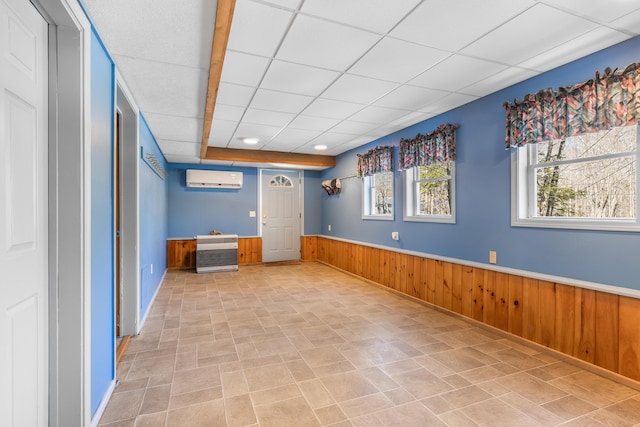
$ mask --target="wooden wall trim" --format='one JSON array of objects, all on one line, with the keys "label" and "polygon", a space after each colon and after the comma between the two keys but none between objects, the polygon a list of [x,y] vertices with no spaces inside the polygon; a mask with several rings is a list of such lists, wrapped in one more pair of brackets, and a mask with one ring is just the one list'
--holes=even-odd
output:
[{"label": "wooden wall trim", "polygon": [[[428,253],[397,248],[365,242],[357,241],[330,236],[320,235],[314,235],[319,238],[338,241],[368,247],[395,252],[408,255],[415,256],[476,268],[481,268],[487,270],[533,279],[540,280],[587,289],[604,292],[627,297],[640,299],[640,290],[570,278],[523,270],[482,263]],[[304,237],[311,237],[310,234]]]},{"label": "wooden wall trim", "polygon": [[[400,293],[491,327],[563,354],[572,360],[577,360],[622,376],[632,381],[640,381],[640,299],[543,280],[409,254],[397,251],[317,236],[315,240],[318,261]],[[306,236],[306,244],[313,245],[313,240]]]}]

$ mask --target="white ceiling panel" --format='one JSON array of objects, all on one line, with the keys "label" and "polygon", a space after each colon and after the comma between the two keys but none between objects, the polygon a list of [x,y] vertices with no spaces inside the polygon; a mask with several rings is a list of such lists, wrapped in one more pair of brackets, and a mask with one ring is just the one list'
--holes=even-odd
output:
[{"label": "white ceiling panel", "polygon": [[290,122],[295,116],[294,114],[268,110],[261,110],[250,108],[248,108],[242,120],[246,123],[269,125],[274,125],[280,127],[284,126]]},{"label": "white ceiling panel", "polygon": [[390,33],[391,36],[452,52],[456,52],[484,34],[535,4],[534,0],[456,0],[454,5],[450,0],[430,0],[424,2],[406,19]]},{"label": "white ceiling panel", "polygon": [[250,102],[255,92],[255,88],[233,84],[221,82],[219,86],[216,103],[228,105],[246,107]]},{"label": "white ceiling panel", "polygon": [[[259,150],[265,147],[276,150],[335,155],[392,133],[566,63],[640,34],[640,1],[634,0],[327,0],[237,0],[216,101],[208,145]],[[191,0],[185,4],[171,0],[82,0],[116,65],[120,84],[125,85],[169,161],[198,163],[204,119],[216,1]],[[252,147],[239,140],[239,136],[260,138],[260,143]],[[326,143],[327,151],[317,152],[312,146]],[[243,163],[226,162],[238,167]]]},{"label": "white ceiling panel", "polygon": [[142,60],[120,56],[116,56],[117,61],[120,72],[124,75],[128,86],[142,111],[170,115],[203,117],[206,94],[208,74],[206,70]]},{"label": "white ceiling panel", "polygon": [[185,156],[170,154],[165,154],[165,158],[167,162],[174,163],[200,164],[201,162],[199,156]]},{"label": "white ceiling panel", "polygon": [[289,128],[306,130],[323,131],[327,130],[339,123],[341,119],[336,119],[323,117],[299,115],[290,123]]},{"label": "white ceiling panel", "polygon": [[221,104],[216,104],[214,111],[214,120],[240,121],[245,111],[245,107]]},{"label": "white ceiling panel", "polygon": [[291,12],[278,8],[246,0],[236,2],[233,19],[227,47],[229,49],[269,57],[273,56],[293,16]]},{"label": "white ceiling panel", "polygon": [[356,64],[349,71],[350,73],[399,83],[403,83],[416,76],[450,55],[450,53],[408,42],[390,38],[385,38],[373,48]]},{"label": "white ceiling panel", "polygon": [[344,74],[321,95],[325,98],[364,104],[368,104],[396,88],[398,84],[381,80],[348,74]]},{"label": "white ceiling panel", "polygon": [[[440,90],[455,91],[472,84],[507,68],[507,66],[493,62],[468,57],[456,54],[446,59],[409,82],[412,85],[428,88],[436,88]],[[468,70],[473,70],[472,74]]]},{"label": "white ceiling panel", "polygon": [[561,65],[587,55],[595,49],[598,50],[625,40],[628,35],[605,27],[599,27],[569,42],[559,46],[530,59],[518,64],[520,67],[538,70],[539,71],[547,71]]},{"label": "white ceiling panel", "polygon": [[159,139],[189,141],[195,141],[200,142],[202,138],[202,132],[203,120],[192,117],[185,117],[147,113],[144,117],[150,128],[154,130],[154,136]]},{"label": "white ceiling panel", "polygon": [[282,44],[277,54],[278,59],[339,71],[344,71],[369,49],[379,38],[377,35],[361,30],[302,15],[298,15]]},{"label": "white ceiling panel", "polygon": [[282,112],[292,113],[296,114],[302,111],[313,99],[312,97],[275,91],[259,89],[256,93],[251,103],[252,108]]},{"label": "white ceiling panel", "polygon": [[384,0],[307,0],[303,5],[301,11],[309,14],[383,34],[390,30],[409,12],[421,1],[419,0],[396,0],[392,1]]},{"label": "white ceiling panel", "polygon": [[209,137],[208,145],[212,146],[221,147],[225,147],[229,142],[233,136],[237,127],[239,123],[234,121],[217,120],[213,119],[212,125]]},{"label": "white ceiling panel", "polygon": [[394,120],[407,114],[408,111],[375,106],[369,106],[350,117],[350,120],[371,123],[375,123],[380,125]]},{"label": "white ceiling panel", "polygon": [[118,54],[134,58],[139,58],[166,63],[184,65],[208,70],[213,36],[213,28],[211,24],[214,20],[216,11],[216,3],[208,0],[192,0],[188,2],[178,2],[171,0],[114,0],[106,1],[90,0],[83,1],[92,17],[100,24],[100,33],[110,35],[104,38],[105,43],[112,54]]},{"label": "white ceiling panel", "polygon": [[507,64],[514,65],[554,48],[567,40],[572,40],[594,29],[598,25],[593,22],[566,13],[542,4],[538,4],[480,39],[462,50],[461,52],[470,56],[482,57]]},{"label": "white ceiling panel", "polygon": [[225,60],[221,77],[221,81],[236,84],[257,87],[260,82],[269,63],[269,58],[232,51],[228,51],[225,55]]},{"label": "white ceiling panel", "polygon": [[364,107],[364,105],[332,100],[319,98],[310,105],[304,111],[306,115],[331,118],[336,119],[344,119],[356,112]]},{"label": "white ceiling panel", "polygon": [[403,85],[374,103],[376,106],[406,110],[418,110],[428,103],[435,101],[444,97],[450,92],[440,91],[442,90],[427,89],[415,86]]},{"label": "white ceiling panel", "polygon": [[322,92],[340,75],[338,72],[282,61],[274,60],[271,64],[261,84],[261,88],[312,96],[317,96]]}]

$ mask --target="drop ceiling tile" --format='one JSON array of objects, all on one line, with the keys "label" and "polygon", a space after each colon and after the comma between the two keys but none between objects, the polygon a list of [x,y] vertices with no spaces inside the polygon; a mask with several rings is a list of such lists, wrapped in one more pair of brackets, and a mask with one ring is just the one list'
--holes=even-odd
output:
[{"label": "drop ceiling tile", "polygon": [[147,112],[170,115],[203,117],[206,94],[208,74],[206,70],[130,58],[119,56],[114,56],[123,76],[126,76],[127,85],[134,96],[141,110]]},{"label": "drop ceiling tile", "polygon": [[232,51],[226,51],[221,77],[221,81],[235,84],[258,87],[269,62],[269,58]]},{"label": "drop ceiling tile", "polygon": [[270,3],[279,6],[293,10],[295,10],[299,9],[302,0],[263,0],[263,2],[268,3]]},{"label": "drop ceiling tile", "polygon": [[611,22],[611,26],[622,30],[626,30],[631,32],[635,35],[640,34],[640,9],[634,12],[630,13],[615,20]]},{"label": "drop ceiling tile", "polygon": [[160,139],[189,141],[198,142],[202,140],[203,120],[190,117],[184,117],[168,115],[162,115],[150,113],[146,113],[144,116],[155,137]]},{"label": "drop ceiling tile", "polygon": [[287,62],[274,60],[271,64],[261,84],[261,88],[312,96],[317,96],[322,92],[339,76],[338,72]]},{"label": "drop ceiling tile", "polygon": [[520,67],[532,69],[543,72],[565,64],[596,51],[628,39],[629,35],[604,27],[600,27],[579,37],[541,54],[533,58],[518,64]]},{"label": "drop ceiling tile", "polygon": [[285,112],[296,114],[302,111],[313,99],[312,97],[275,91],[262,89],[258,89],[251,103],[252,108]]},{"label": "drop ceiling tile", "polygon": [[216,120],[239,121],[242,117],[245,111],[245,107],[236,106],[217,103],[215,104],[213,119]]},{"label": "drop ceiling tile", "polygon": [[276,57],[283,60],[340,71],[344,71],[369,49],[379,38],[377,35],[361,30],[302,15],[298,15],[281,46]]},{"label": "drop ceiling tile", "polygon": [[431,0],[424,2],[396,28],[390,34],[391,36],[451,52],[455,52],[487,33],[492,28],[497,26],[535,4],[532,0],[488,0],[483,1],[471,0],[457,0],[453,8],[450,0]]},{"label": "drop ceiling tile", "polygon": [[422,108],[421,111],[428,113],[439,114],[451,110],[460,106],[478,99],[478,97],[474,96],[456,93],[453,93],[439,100],[429,104]]},{"label": "drop ceiling tile", "polygon": [[463,56],[456,54],[446,59],[410,81],[411,85],[448,91],[456,91],[459,89],[470,85],[507,68],[507,66],[492,62]]},{"label": "drop ceiling tile", "polygon": [[200,154],[201,143],[186,142],[169,140],[155,138],[162,151],[164,155],[169,155],[194,156],[198,157]]},{"label": "drop ceiling tile", "polygon": [[238,122],[233,121],[219,120],[213,119],[211,129],[208,142],[208,146],[226,147],[235,132],[235,131],[238,126]]},{"label": "drop ceiling tile", "polygon": [[595,1],[573,0],[545,0],[544,2],[547,4],[577,15],[587,17],[602,23],[608,23],[624,16],[638,10],[640,6],[637,1]]},{"label": "drop ceiling tile", "polygon": [[248,108],[243,118],[243,123],[249,123],[267,125],[272,125],[280,127],[284,126],[290,122],[295,116],[294,114],[267,110],[261,110],[250,108]]},{"label": "drop ceiling tile", "polygon": [[400,83],[404,83],[450,55],[450,53],[416,44],[387,37],[382,40],[365,55],[350,69],[348,73]]},{"label": "drop ceiling tile", "polygon": [[199,68],[208,69],[213,35],[213,26],[216,10],[216,3],[208,0],[194,0],[187,2],[177,2],[170,0],[113,0],[109,1],[93,0],[84,0],[83,2],[100,34],[105,35],[103,39],[111,54],[120,54],[125,56]]},{"label": "drop ceiling tile", "polygon": [[298,115],[289,125],[288,127],[294,129],[310,130],[319,131],[326,131],[340,122],[340,119],[327,118],[314,116]]},{"label": "drop ceiling tile", "polygon": [[165,159],[170,163],[181,163],[196,164],[200,164],[201,162],[200,158],[195,156],[186,156],[176,155],[168,154],[170,155],[165,155]]},{"label": "drop ceiling tile", "polygon": [[310,141],[319,136],[323,132],[319,131],[314,131],[286,128],[281,132],[266,145],[265,149],[269,150],[282,151],[282,147],[287,147],[287,149],[300,146]]},{"label": "drop ceiling tile", "polygon": [[325,98],[359,103],[364,104],[368,104],[396,88],[399,84],[376,79],[348,74],[343,74],[340,78],[327,89],[321,96]]},{"label": "drop ceiling tile", "polygon": [[251,1],[240,1],[235,4],[234,14],[227,49],[240,51],[268,57],[273,57],[280,42],[293,15],[291,12],[282,9]]},{"label": "drop ceiling tile", "polygon": [[562,44],[562,40],[569,40],[580,36],[594,29],[597,24],[582,18],[577,17],[542,4],[538,4],[480,39],[462,50],[461,53],[471,56],[481,57],[511,65],[515,65]]},{"label": "drop ceiling tile", "polygon": [[266,144],[280,131],[281,127],[244,123],[240,123],[240,124],[229,144],[230,147],[243,148],[248,148],[248,145],[241,141],[241,138],[249,137],[258,139],[260,143],[250,148],[254,148],[258,149]]},{"label": "drop ceiling tile", "polygon": [[312,141],[314,145],[317,144],[322,144],[331,147],[339,145],[355,139],[354,135],[329,132],[327,132],[320,135]]},{"label": "drop ceiling tile", "polygon": [[380,33],[386,33],[392,28],[412,9],[421,1],[419,0],[395,0],[391,2],[387,0],[307,0],[303,5],[302,12],[361,28]]},{"label": "drop ceiling tile", "polygon": [[252,87],[221,82],[219,85],[217,94],[216,103],[234,106],[246,107],[250,102],[256,90]]},{"label": "drop ceiling tile", "polygon": [[363,122],[374,123],[381,125],[405,115],[409,112],[407,111],[375,106],[369,106],[350,117],[350,120]]},{"label": "drop ceiling tile", "polygon": [[388,123],[388,125],[393,126],[401,126],[401,128],[406,128],[435,116],[436,115],[432,113],[416,112],[412,112]]},{"label": "drop ceiling tile", "polygon": [[369,131],[377,127],[377,124],[369,123],[346,120],[341,122],[332,128],[331,127],[331,132],[335,132],[356,135],[360,135]]},{"label": "drop ceiling tile", "polygon": [[344,119],[356,112],[364,107],[363,105],[320,98],[318,98],[303,111],[307,115],[339,119]]},{"label": "drop ceiling tile", "polygon": [[534,71],[515,67],[510,67],[503,71],[495,74],[487,78],[462,89],[461,90],[463,93],[480,97],[481,96],[485,96],[512,85],[525,80],[540,73]]},{"label": "drop ceiling tile", "polygon": [[416,86],[402,85],[387,95],[378,100],[373,104],[376,106],[406,110],[418,110],[426,104],[442,98],[446,96],[448,92],[438,90],[421,88]]}]

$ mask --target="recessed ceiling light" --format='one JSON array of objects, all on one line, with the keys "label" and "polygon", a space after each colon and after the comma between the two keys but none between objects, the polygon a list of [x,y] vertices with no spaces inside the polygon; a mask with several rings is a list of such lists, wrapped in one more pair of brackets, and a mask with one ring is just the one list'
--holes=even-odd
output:
[{"label": "recessed ceiling light", "polygon": [[251,145],[256,145],[259,141],[259,139],[258,138],[248,137],[244,137],[240,139],[246,144]]},{"label": "recessed ceiling light", "polygon": [[328,149],[326,145],[315,145],[314,148],[315,150],[319,150],[319,151]]}]

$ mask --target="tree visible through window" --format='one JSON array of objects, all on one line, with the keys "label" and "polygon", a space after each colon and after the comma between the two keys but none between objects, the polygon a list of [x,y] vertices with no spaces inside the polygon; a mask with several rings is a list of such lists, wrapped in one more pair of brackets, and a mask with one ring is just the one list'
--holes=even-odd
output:
[{"label": "tree visible through window", "polygon": [[365,178],[365,216],[373,216],[392,217],[393,213],[393,172],[387,173],[377,173]]}]

